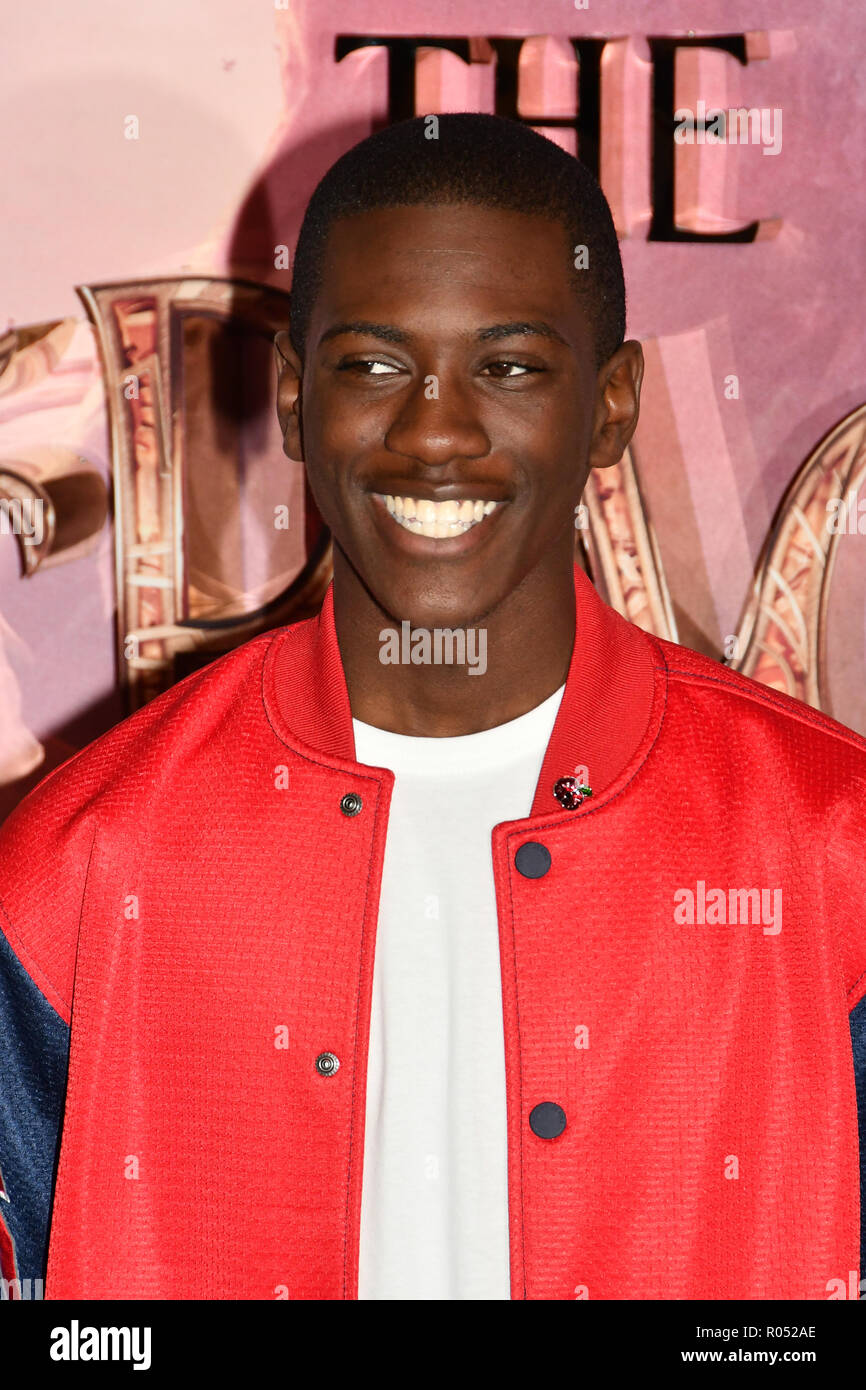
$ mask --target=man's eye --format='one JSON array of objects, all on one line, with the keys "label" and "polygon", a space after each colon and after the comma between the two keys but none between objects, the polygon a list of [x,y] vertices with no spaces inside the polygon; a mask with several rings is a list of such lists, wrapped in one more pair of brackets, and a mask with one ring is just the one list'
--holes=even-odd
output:
[{"label": "man's eye", "polygon": [[[355,359],[350,361],[340,363],[338,369],[342,371],[357,371],[364,375],[379,375],[391,373],[398,371],[393,365],[377,359]],[[366,371],[367,367],[375,370]]]},{"label": "man's eye", "polygon": [[509,370],[514,369],[520,374],[525,374],[534,373],[543,370],[529,364],[507,360],[502,360],[488,364],[486,370],[493,368],[503,368]]}]

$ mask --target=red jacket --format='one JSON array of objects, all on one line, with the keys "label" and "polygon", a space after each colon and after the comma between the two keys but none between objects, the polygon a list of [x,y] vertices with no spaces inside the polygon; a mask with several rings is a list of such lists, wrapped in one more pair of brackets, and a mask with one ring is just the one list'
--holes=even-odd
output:
[{"label": "red jacket", "polygon": [[[865,741],[828,717],[676,645],[652,638],[608,608],[576,566],[577,635],[566,686],[529,817],[496,826],[492,839],[501,951],[507,1093],[511,1285],[513,1299],[820,1298],[859,1267],[858,1130],[848,1015],[866,991]],[[5,932],[18,960],[71,1031],[68,1086],[48,1260],[46,1297],[356,1299],[367,1051],[378,902],[393,774],[355,763],[351,718],[329,590],[319,617],[259,636],[172,688],[50,774],[0,831],[0,886]],[[551,794],[555,780],[585,766],[594,795],[576,810],[564,810]],[[562,1107],[566,1128],[553,1139],[537,1134],[529,1116],[544,1102]],[[547,872],[527,878],[514,860],[528,840],[549,851]],[[316,1068],[323,1052],[340,1059],[332,1076]]]}]

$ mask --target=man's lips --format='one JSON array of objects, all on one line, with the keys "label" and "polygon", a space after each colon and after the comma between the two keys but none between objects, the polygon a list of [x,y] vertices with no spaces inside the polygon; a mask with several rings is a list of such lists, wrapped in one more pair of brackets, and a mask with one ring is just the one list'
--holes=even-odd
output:
[{"label": "man's lips", "polygon": [[504,499],[485,498],[477,494],[433,499],[371,492],[376,513],[390,538],[401,542],[411,550],[419,550],[423,553],[444,549],[448,554],[461,554],[487,535],[506,506]]}]

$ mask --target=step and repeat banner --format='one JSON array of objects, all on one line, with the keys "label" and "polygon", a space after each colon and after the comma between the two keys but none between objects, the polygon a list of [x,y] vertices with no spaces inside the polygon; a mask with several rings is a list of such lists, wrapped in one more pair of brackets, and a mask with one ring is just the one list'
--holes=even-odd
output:
[{"label": "step and repeat banner", "polygon": [[621,465],[591,478],[575,529],[575,552],[608,602],[635,622],[811,703],[865,734],[866,423],[865,260],[859,235],[866,197],[862,140],[866,101],[857,55],[866,48],[866,15],[840,0],[692,0],[510,0],[390,3],[386,0],[208,0],[208,5],[155,0],[144,8],[51,1],[4,17],[0,349],[0,819],[56,764],[201,664],[262,631],[315,613],[330,577],[330,548],[299,464],[284,457],[275,406],[274,334],[288,323],[294,246],[306,202],[322,174],[345,150],[376,129],[414,115],[474,109],[520,119],[583,159],[601,181],[619,234],[628,294],[628,336],[642,341],[647,367],[639,429]]}]

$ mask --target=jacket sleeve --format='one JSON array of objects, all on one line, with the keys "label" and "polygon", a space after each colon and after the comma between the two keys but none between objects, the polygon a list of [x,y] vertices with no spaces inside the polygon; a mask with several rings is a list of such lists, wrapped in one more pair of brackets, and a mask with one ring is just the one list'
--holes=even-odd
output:
[{"label": "jacket sleeve", "polygon": [[[838,949],[843,986],[846,997],[853,1055],[859,1135],[860,1205],[860,1279],[866,1279],[866,919],[862,908],[866,891],[866,863],[862,847],[866,839],[866,777],[859,773],[846,777],[838,799],[824,819],[833,831],[827,834],[824,847],[826,872],[824,895],[828,921],[832,924],[833,940]],[[846,740],[855,736],[846,731]]]},{"label": "jacket sleeve", "polygon": [[22,1281],[18,1287],[0,1284],[2,1297],[43,1297],[51,1205],[65,1097],[69,1050],[72,989],[82,897],[96,824],[86,812],[87,784],[82,776],[83,756],[78,754],[48,776],[19,803],[0,826],[0,1277]]},{"label": "jacket sleeve", "polygon": [[4,1298],[41,1297],[45,1272],[50,1214],[68,1065],[69,1028],[31,978],[10,944],[7,921],[0,909],[0,1128],[0,1294]]},{"label": "jacket sleeve", "polygon": [[852,1042],[859,1128],[860,1198],[860,1231],[861,1235],[860,1280],[866,1279],[866,995],[849,1014],[849,1020]]}]

